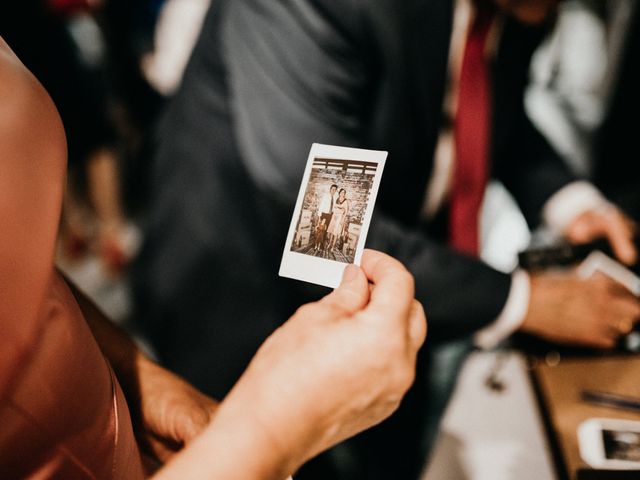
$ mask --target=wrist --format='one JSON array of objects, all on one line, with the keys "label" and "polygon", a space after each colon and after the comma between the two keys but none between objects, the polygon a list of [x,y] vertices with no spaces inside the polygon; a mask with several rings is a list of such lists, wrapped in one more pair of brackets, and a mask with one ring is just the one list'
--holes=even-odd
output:
[{"label": "wrist", "polygon": [[544,307],[550,306],[552,312],[555,304],[555,290],[559,287],[554,280],[547,275],[541,274],[530,274],[530,299],[528,309],[520,328],[520,330],[526,333],[536,335],[540,335],[544,333],[544,327],[541,323],[541,316],[549,315],[549,309]]},{"label": "wrist", "polygon": [[[259,452],[252,467],[255,476],[246,475],[242,478],[260,478],[281,480],[296,471],[301,465],[327,446],[327,432],[333,432],[339,427],[331,425],[333,419],[317,414],[323,410],[319,405],[323,396],[306,393],[315,398],[316,402],[299,402],[300,391],[290,388],[297,381],[285,382],[272,381],[271,373],[279,361],[275,360],[250,364],[240,380],[225,399],[213,422],[209,431],[224,431],[227,425],[236,432],[236,440],[251,452]],[[268,340],[262,347],[263,360],[269,355],[270,343]],[[238,428],[238,423],[244,427]]]},{"label": "wrist", "polygon": [[505,304],[502,310],[496,319],[490,324],[475,333],[474,338],[474,343],[482,349],[487,350],[494,348],[501,342],[513,333],[521,328],[529,309],[531,288],[529,274],[525,271],[521,269],[517,269],[512,275],[511,287]]},{"label": "wrist", "polygon": [[253,450],[261,453],[255,464],[256,473],[262,473],[254,478],[272,478],[280,480],[291,474],[308,459],[309,425],[313,425],[314,421],[308,413],[295,408],[296,404],[286,400],[295,397],[290,395],[285,386],[272,384],[264,387],[262,380],[268,376],[267,372],[253,371],[250,366],[244,376],[224,401],[225,411],[220,418],[216,417],[220,422],[229,421],[230,427],[236,424],[238,418],[243,418],[246,427],[245,431]]}]

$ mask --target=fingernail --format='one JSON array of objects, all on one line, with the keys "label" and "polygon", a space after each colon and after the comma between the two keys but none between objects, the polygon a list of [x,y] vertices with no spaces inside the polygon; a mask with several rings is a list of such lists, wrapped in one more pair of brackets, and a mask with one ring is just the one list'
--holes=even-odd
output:
[{"label": "fingernail", "polygon": [[343,275],[341,284],[347,283],[352,281],[356,279],[357,275],[358,275],[359,267],[353,264],[349,264],[345,269]]}]

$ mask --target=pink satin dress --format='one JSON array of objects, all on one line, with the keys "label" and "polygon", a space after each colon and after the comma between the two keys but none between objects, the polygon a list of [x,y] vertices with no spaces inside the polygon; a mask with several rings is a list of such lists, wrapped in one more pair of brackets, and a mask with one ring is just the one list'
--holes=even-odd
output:
[{"label": "pink satin dress", "polygon": [[112,370],[100,350],[70,290],[54,266],[54,249],[65,180],[66,150],[64,135],[58,115],[48,96],[0,39],[0,479],[141,479],[144,475],[125,398]]}]

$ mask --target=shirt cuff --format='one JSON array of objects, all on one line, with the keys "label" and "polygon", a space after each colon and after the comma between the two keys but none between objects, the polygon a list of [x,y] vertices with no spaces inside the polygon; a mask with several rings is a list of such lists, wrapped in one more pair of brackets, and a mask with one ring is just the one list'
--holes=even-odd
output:
[{"label": "shirt cuff", "polygon": [[474,344],[478,347],[484,350],[489,350],[496,347],[499,343],[516,331],[522,324],[529,307],[530,291],[530,279],[528,274],[524,270],[518,269],[512,275],[512,281],[507,301],[502,311],[495,321],[475,333],[474,338]]},{"label": "shirt cuff", "polygon": [[543,220],[552,231],[557,234],[564,232],[571,222],[584,212],[597,209],[607,208],[611,205],[607,199],[601,194],[599,190],[590,183],[585,181],[575,181],[562,188],[550,197],[545,204],[542,213]]}]

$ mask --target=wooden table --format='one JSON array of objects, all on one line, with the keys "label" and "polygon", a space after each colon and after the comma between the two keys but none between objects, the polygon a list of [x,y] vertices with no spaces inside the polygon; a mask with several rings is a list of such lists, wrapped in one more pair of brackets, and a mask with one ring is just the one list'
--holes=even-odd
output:
[{"label": "wooden table", "polygon": [[554,448],[560,478],[575,480],[595,480],[640,479],[640,472],[630,472],[596,471],[590,468],[580,457],[577,436],[577,427],[584,420],[591,417],[599,417],[640,420],[640,413],[631,411],[588,404],[581,400],[581,393],[583,389],[603,391],[640,398],[640,355],[627,356],[563,359],[556,365],[552,366],[541,360],[532,369],[533,378],[546,422],[549,436]]}]

